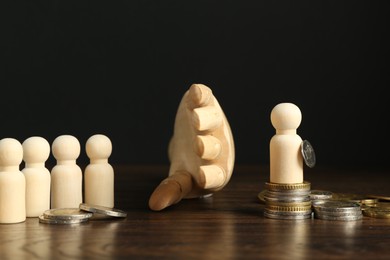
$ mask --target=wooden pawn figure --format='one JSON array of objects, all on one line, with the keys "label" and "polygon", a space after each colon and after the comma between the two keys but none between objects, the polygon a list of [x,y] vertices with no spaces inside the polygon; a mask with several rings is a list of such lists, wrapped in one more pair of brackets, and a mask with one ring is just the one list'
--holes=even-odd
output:
[{"label": "wooden pawn figure", "polygon": [[84,179],[85,203],[94,205],[98,205],[108,207],[114,207],[114,168],[109,164],[108,159],[112,152],[112,144],[110,140],[107,136],[100,134],[96,134],[89,138],[86,143],[86,153],[90,160],[90,163],[86,167],[84,173]]},{"label": "wooden pawn figure", "polygon": [[303,158],[300,149],[302,141],[301,137],[297,133],[297,129],[301,123],[302,117],[300,109],[294,103],[280,103],[273,108],[271,112],[271,122],[277,133],[270,139],[270,182],[275,183],[303,183]]},{"label": "wooden pawn figure", "polygon": [[57,162],[51,171],[51,208],[79,208],[80,203],[82,203],[82,169],[77,165],[76,161],[80,154],[80,150],[81,148],[78,139],[71,135],[60,135],[52,142],[52,153]]},{"label": "wooden pawn figure", "polygon": [[22,144],[17,140],[13,138],[4,138],[0,140],[0,214],[0,223],[8,224],[24,222],[26,219],[26,212],[25,195],[26,183],[24,175],[19,169],[23,159],[23,151]]},{"label": "wooden pawn figure", "polygon": [[50,192],[51,180],[50,171],[45,167],[45,163],[49,157],[50,153],[50,145],[48,141],[42,137],[36,136],[28,138],[22,143],[23,149],[23,159],[25,163],[25,167],[22,170],[26,180],[26,213],[27,217],[38,217],[46,210],[50,209]]}]

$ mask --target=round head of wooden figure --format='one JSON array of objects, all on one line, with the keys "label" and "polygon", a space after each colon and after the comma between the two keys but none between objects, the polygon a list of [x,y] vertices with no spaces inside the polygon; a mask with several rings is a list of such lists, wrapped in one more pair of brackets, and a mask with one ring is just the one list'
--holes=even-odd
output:
[{"label": "round head of wooden figure", "polygon": [[112,144],[110,139],[106,136],[102,134],[96,134],[88,138],[88,139],[86,143],[86,153],[88,157],[92,160],[103,159],[108,159],[112,152]]},{"label": "round head of wooden figure", "polygon": [[292,103],[286,103],[288,102],[284,103],[280,103],[273,108],[271,112],[271,122],[274,128],[278,131],[290,131],[288,130],[296,131],[296,130],[299,126],[301,124],[302,118],[301,109],[300,111],[299,107]]},{"label": "round head of wooden figure", "polygon": [[24,160],[26,164],[43,163],[49,158],[50,152],[50,145],[48,141],[44,138],[39,136],[33,136],[28,138],[22,143],[23,149],[23,160]]},{"label": "round head of wooden figure", "polygon": [[18,169],[23,159],[23,149],[22,145],[17,139],[11,138],[4,138],[0,140],[0,170],[3,170],[3,168],[13,167],[17,167]]},{"label": "round head of wooden figure", "polygon": [[76,160],[80,154],[80,150],[81,150],[80,144],[77,138],[71,135],[61,135],[54,139],[54,140],[52,144],[52,153],[56,160],[59,161]]},{"label": "round head of wooden figure", "polygon": [[219,103],[213,94],[210,88],[202,84],[193,84],[185,93],[179,105],[176,115],[173,134],[169,144],[168,151],[170,162],[170,167],[168,177],[159,184],[152,194],[149,200],[149,207],[153,210],[158,211],[178,202],[183,198],[198,198],[212,195],[213,193],[222,189],[229,181],[233,171],[235,156],[235,151],[232,133],[227,119]]}]

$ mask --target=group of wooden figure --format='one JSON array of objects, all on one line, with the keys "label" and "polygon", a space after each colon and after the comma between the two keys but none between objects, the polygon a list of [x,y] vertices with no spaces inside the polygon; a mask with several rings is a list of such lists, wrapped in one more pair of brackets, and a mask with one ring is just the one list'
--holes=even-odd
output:
[{"label": "group of wooden figure", "polygon": [[[54,208],[79,208],[80,204],[84,202],[92,205],[99,205],[109,207],[114,207],[114,168],[107,162],[112,150],[112,144],[110,139],[102,134],[97,134],[90,137],[85,144],[86,153],[91,162],[85,167],[84,176],[76,161],[81,151],[80,143],[77,138],[71,135],[59,135],[51,144],[44,138],[40,136],[32,136],[21,142],[14,138],[4,138],[0,140],[0,224],[19,223],[25,221],[27,217],[39,217],[44,211]],[[45,165],[51,152],[57,163],[50,171]],[[83,177],[84,179],[84,201],[83,200]],[[25,167],[19,169],[23,161]]]}]

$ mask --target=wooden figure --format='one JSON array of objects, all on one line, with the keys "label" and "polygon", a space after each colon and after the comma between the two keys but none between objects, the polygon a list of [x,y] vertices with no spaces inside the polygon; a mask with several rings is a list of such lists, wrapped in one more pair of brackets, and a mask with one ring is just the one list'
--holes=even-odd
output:
[{"label": "wooden figure", "polygon": [[235,156],[235,148],[232,133],[227,119],[219,103],[213,94],[210,88],[202,84],[193,84],[185,93],[179,105],[176,115],[173,134],[168,147],[168,152],[170,163],[170,167],[168,177],[161,182],[152,193],[149,200],[149,208],[155,211],[159,211],[173,204],[177,203],[184,198],[197,198],[209,196],[223,188],[229,181],[233,171]]},{"label": "wooden figure", "polygon": [[37,136],[28,137],[22,144],[23,148],[23,159],[25,163],[25,166],[22,170],[26,180],[26,213],[27,217],[38,217],[46,210],[50,209],[50,194],[51,178],[50,171],[45,167],[45,163],[49,157],[50,153],[50,145],[48,141],[42,137]]},{"label": "wooden figure", "polygon": [[300,149],[302,141],[301,137],[297,133],[297,129],[301,123],[302,117],[301,111],[295,104],[289,103],[280,103],[273,108],[271,112],[271,122],[277,133],[270,139],[270,182],[277,183],[284,183],[288,184],[293,183],[302,183],[304,179],[303,176],[303,158]]},{"label": "wooden figure", "polygon": [[82,198],[82,169],[77,165],[76,161],[80,154],[80,144],[77,138],[71,135],[60,135],[52,142],[52,153],[57,162],[51,171],[51,208],[78,208],[83,201]]},{"label": "wooden figure", "polygon": [[112,151],[112,144],[110,140],[107,136],[100,134],[95,134],[88,139],[86,143],[86,152],[91,162],[86,167],[84,173],[84,181],[85,203],[114,208],[114,168],[109,164],[108,159]]},{"label": "wooden figure", "polygon": [[1,164],[0,173],[0,223],[8,224],[24,222],[26,219],[26,204],[25,195],[26,183],[24,175],[19,169],[23,159],[23,148],[21,143],[17,140],[13,138],[4,138],[0,140],[0,166]]}]

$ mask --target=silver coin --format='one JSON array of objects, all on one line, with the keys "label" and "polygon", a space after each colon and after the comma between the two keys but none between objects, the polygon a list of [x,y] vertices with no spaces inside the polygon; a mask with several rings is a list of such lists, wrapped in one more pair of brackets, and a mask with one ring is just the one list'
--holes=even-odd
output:
[{"label": "silver coin", "polygon": [[54,219],[69,220],[86,219],[91,218],[93,214],[92,213],[83,211],[78,208],[54,208],[56,209],[52,209],[46,210],[43,214],[44,218]]},{"label": "silver coin", "polygon": [[88,218],[81,219],[83,218],[77,219],[63,219],[49,218],[45,217],[43,214],[39,216],[39,221],[40,223],[51,224],[66,224],[64,225],[78,224],[86,222],[90,219]]},{"label": "silver coin", "polygon": [[312,214],[312,210],[309,208],[308,210],[304,211],[283,211],[273,210],[266,208],[264,210],[265,213],[276,215],[288,216],[305,215]]},{"label": "silver coin", "polygon": [[295,220],[308,219],[310,219],[312,216],[312,214],[300,215],[281,215],[269,213],[264,211],[264,216],[268,218],[277,219]]},{"label": "silver coin", "polygon": [[339,215],[356,214],[360,214],[362,210],[361,208],[355,208],[357,209],[351,208],[321,208],[323,209],[315,208],[315,207],[313,208],[314,212],[321,214],[335,215]]},{"label": "silver coin", "polygon": [[306,165],[311,168],[312,168],[315,166],[316,162],[316,158],[314,150],[312,146],[309,141],[305,140],[303,140],[301,144],[301,152]]},{"label": "silver coin", "polygon": [[93,205],[84,203],[81,203],[79,206],[80,209],[85,211],[95,213],[100,214],[104,216],[115,217],[122,217],[122,218],[127,216],[127,214],[126,212],[119,209],[97,205]]},{"label": "silver coin", "polygon": [[337,216],[323,215],[319,216],[316,214],[314,214],[314,217],[320,219],[328,220],[343,221],[352,221],[361,220],[363,217],[363,215],[349,216]]},{"label": "silver coin", "polygon": [[362,211],[358,211],[342,212],[338,211],[332,212],[323,212],[314,210],[314,214],[318,216],[327,216],[332,217],[332,216],[336,217],[351,216],[358,216],[362,215]]},{"label": "silver coin", "polygon": [[310,194],[310,198],[313,200],[322,200],[331,199],[333,195],[333,192],[329,191],[321,190],[311,190]]},{"label": "silver coin", "polygon": [[328,212],[346,212],[361,211],[361,207],[359,203],[353,202],[345,201],[327,200],[317,204],[313,205],[313,207],[315,211]]},{"label": "silver coin", "polygon": [[316,200],[311,200],[312,206],[314,207],[324,203],[329,200],[314,199]]},{"label": "silver coin", "polygon": [[284,191],[270,191],[268,189],[265,195],[271,197],[275,197],[292,196],[309,196],[310,194],[310,190],[302,190]]},{"label": "silver coin", "polygon": [[276,198],[274,197],[269,197],[266,195],[264,195],[264,199],[266,203],[280,202],[285,203],[297,203],[311,201],[310,198],[310,196],[285,196]]}]

